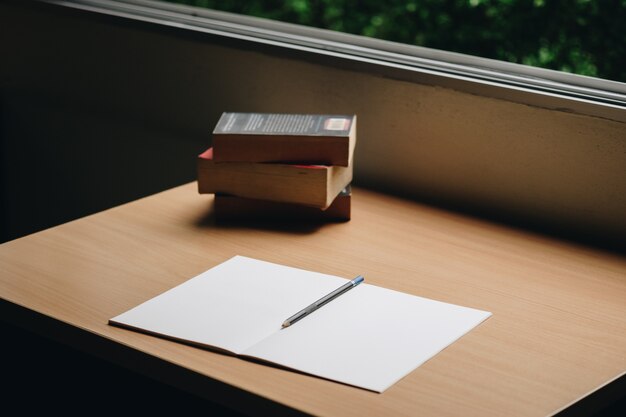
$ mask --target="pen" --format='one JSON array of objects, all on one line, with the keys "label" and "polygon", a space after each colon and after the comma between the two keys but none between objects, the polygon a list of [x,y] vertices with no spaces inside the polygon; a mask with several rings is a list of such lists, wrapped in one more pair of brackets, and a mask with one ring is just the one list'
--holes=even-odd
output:
[{"label": "pen", "polygon": [[284,321],[281,328],[285,328],[290,326],[301,319],[305,317],[319,308],[338,297],[354,287],[364,281],[364,277],[360,275],[338,288],[295,314]]}]

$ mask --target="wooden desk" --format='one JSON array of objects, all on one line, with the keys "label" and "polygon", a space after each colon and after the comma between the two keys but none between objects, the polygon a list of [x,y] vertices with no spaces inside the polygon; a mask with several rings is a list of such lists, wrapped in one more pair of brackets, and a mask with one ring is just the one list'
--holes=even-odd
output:
[{"label": "wooden desk", "polygon": [[[626,372],[626,260],[618,256],[576,246],[361,189],[354,189],[352,222],[314,226],[216,226],[211,217],[212,196],[197,195],[194,183],[1,245],[0,250],[0,295],[6,307],[15,307],[14,320],[41,331],[59,325],[56,337],[117,361],[244,412],[273,413],[297,411],[319,415],[363,416],[367,415],[500,416],[540,416],[555,413]],[[494,312],[491,318],[386,391],[379,394],[109,326],[106,320],[237,254],[315,271],[349,277],[362,272],[370,283],[413,294]]]}]

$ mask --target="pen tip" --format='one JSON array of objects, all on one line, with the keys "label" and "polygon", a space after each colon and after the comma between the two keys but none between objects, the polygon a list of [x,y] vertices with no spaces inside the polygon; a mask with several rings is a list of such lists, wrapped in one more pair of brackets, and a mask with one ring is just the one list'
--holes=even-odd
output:
[{"label": "pen tip", "polygon": [[286,321],[282,324],[282,328],[284,328],[289,327],[291,323],[290,323],[287,321]]}]

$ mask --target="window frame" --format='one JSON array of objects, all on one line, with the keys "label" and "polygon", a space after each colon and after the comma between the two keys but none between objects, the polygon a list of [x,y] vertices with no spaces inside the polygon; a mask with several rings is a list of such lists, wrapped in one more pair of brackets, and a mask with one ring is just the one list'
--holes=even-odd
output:
[{"label": "window frame", "polygon": [[168,27],[211,35],[225,42],[235,42],[246,48],[268,49],[289,56],[294,56],[323,64],[376,73],[392,78],[457,90],[463,92],[546,108],[626,122],[626,83],[590,77],[445,51],[410,45],[254,17],[153,0],[41,0],[45,2],[141,22],[154,23]]}]

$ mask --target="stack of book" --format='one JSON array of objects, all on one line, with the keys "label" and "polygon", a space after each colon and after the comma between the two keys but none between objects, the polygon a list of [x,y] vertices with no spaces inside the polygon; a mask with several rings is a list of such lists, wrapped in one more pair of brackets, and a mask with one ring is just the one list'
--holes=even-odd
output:
[{"label": "stack of book", "polygon": [[266,114],[262,113],[223,113],[213,132],[213,146],[198,156],[198,193],[215,193],[215,215],[218,220],[253,219],[350,220],[351,195],[350,184],[353,172],[353,155],[356,142],[356,115]]}]

